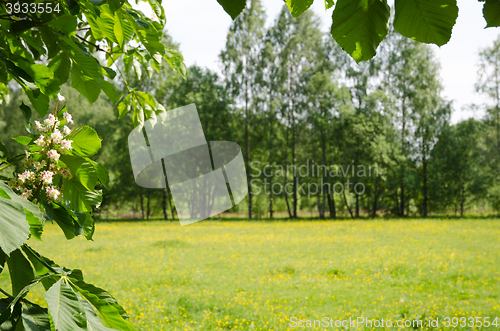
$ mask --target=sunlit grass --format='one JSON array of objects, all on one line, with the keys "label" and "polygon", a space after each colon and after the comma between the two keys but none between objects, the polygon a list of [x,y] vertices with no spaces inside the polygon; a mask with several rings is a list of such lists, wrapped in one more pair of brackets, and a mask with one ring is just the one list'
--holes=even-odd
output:
[{"label": "sunlit grass", "polygon": [[[500,317],[500,222],[493,220],[393,220],[389,221],[295,222],[200,222],[182,228],[177,222],[123,223],[98,223],[93,243],[80,238],[66,242],[60,229],[50,225],[46,227],[43,243],[30,240],[30,244],[42,254],[67,267],[82,269],[87,281],[110,291],[125,307],[138,330],[288,330],[291,316],[304,319],[317,319],[326,316],[338,319],[361,316],[379,319],[425,319],[430,317],[477,316]],[[0,286],[7,288],[7,276],[4,272],[0,277]],[[43,302],[35,291],[28,298]]]}]

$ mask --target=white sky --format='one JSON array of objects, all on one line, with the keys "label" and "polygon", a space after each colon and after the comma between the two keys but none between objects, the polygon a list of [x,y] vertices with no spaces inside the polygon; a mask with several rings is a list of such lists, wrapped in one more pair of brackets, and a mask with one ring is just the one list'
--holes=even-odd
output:
[{"label": "white sky", "polygon": [[[454,107],[455,111],[451,121],[456,122],[472,116],[479,118],[482,114],[462,110],[463,106],[472,103],[482,104],[484,98],[473,90],[477,77],[478,49],[491,45],[500,32],[497,28],[483,29],[486,24],[482,15],[482,4],[476,0],[457,0],[460,12],[449,43],[441,47],[434,46],[436,54],[441,63],[442,69],[441,75],[444,87],[445,97],[454,101]],[[220,65],[218,61],[218,55],[224,47],[226,35],[232,20],[215,0],[163,0],[167,21],[166,27],[176,42],[180,43],[180,49],[188,66],[195,64],[220,72]],[[322,31],[329,31],[331,23],[331,10],[325,13],[323,0],[316,0],[311,9],[322,19]],[[267,25],[272,24],[284,2],[280,0],[263,0],[267,15]],[[146,9],[141,5],[142,11]]]}]

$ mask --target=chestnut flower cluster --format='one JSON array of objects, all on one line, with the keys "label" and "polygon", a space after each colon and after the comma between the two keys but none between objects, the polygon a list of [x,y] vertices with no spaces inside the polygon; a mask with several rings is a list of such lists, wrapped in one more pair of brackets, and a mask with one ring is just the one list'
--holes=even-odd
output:
[{"label": "chestnut flower cluster", "polygon": [[[18,193],[24,198],[32,201],[37,198],[45,196],[46,200],[51,201],[57,201],[62,199],[61,193],[63,189],[55,181],[55,176],[59,176],[70,179],[72,176],[70,170],[65,168],[63,164],[59,161],[61,155],[66,154],[72,150],[72,140],[66,138],[71,133],[71,129],[65,125],[61,125],[61,122],[54,115],[50,114],[42,123],[35,121],[35,133],[41,135],[33,142],[36,146],[27,151],[23,163],[26,170],[12,179],[9,183],[10,187]],[[72,116],[66,112],[63,115],[65,124],[73,124]]]}]

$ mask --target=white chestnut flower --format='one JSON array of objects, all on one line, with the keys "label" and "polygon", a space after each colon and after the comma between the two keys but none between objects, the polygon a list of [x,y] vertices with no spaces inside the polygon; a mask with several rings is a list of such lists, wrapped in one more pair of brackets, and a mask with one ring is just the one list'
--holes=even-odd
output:
[{"label": "white chestnut flower", "polygon": [[44,160],[40,161],[42,162],[38,162],[38,161],[34,163],[34,168],[38,171],[46,166],[46,161]]},{"label": "white chestnut flower", "polygon": [[54,175],[53,172],[49,171],[45,171],[41,173],[42,182],[45,184],[43,185],[47,185],[52,184],[53,176]]},{"label": "white chestnut flower", "polygon": [[47,154],[51,161],[55,162],[56,164],[59,161],[60,155],[56,150],[52,149],[53,150],[50,150]]},{"label": "white chestnut flower", "polygon": [[55,125],[56,121],[56,119],[54,115],[50,114],[46,120],[45,118],[44,124],[49,127],[53,127]]},{"label": "white chestnut flower", "polygon": [[51,200],[58,200],[60,196],[61,193],[54,187],[47,187],[46,190],[47,197]]},{"label": "white chestnut flower", "polygon": [[45,137],[46,136],[42,135],[35,141],[36,146],[39,147],[43,147],[45,144]]},{"label": "white chestnut flower", "polygon": [[59,144],[60,144],[63,138],[63,136],[58,129],[54,129],[56,130],[51,134],[51,138],[54,143]]},{"label": "white chestnut flower", "polygon": [[72,115],[66,112],[66,113],[63,114],[64,118],[66,121],[66,123],[72,124],[74,123],[72,117]]},{"label": "white chestnut flower", "polygon": [[22,198],[24,199],[28,199],[31,194],[32,190],[28,190],[24,191],[21,195]]},{"label": "white chestnut flower", "polygon": [[68,169],[61,168],[59,171],[59,173],[62,177],[67,178],[71,178],[72,176],[70,170]]},{"label": "white chestnut flower", "polygon": [[21,174],[18,174],[18,182],[22,184],[23,184],[28,180],[32,180],[34,177],[34,173],[31,171],[26,171]]},{"label": "white chestnut flower", "polygon": [[30,154],[26,149],[25,154],[25,156],[22,161],[24,166],[26,167],[24,168],[28,168],[32,164],[33,160],[30,156]]},{"label": "white chestnut flower", "polygon": [[18,174],[18,179],[21,184],[24,184],[27,178],[26,178],[24,174]]},{"label": "white chestnut flower", "polygon": [[44,126],[38,121],[35,121],[36,130],[43,132],[46,130]]},{"label": "white chestnut flower", "polygon": [[62,96],[59,92],[57,96],[58,101],[64,102],[66,100],[64,96]]},{"label": "white chestnut flower", "polygon": [[69,151],[73,149],[71,145],[72,143],[72,141],[70,140],[65,140],[67,139],[63,140],[62,140],[61,144],[61,148],[64,150],[68,150]]},{"label": "white chestnut flower", "polygon": [[65,126],[63,128],[63,134],[67,136],[67,135],[71,134],[71,129],[69,127]]}]

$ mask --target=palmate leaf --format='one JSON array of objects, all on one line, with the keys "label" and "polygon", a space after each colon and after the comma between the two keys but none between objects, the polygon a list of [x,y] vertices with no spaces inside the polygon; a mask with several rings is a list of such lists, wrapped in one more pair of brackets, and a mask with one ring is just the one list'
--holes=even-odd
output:
[{"label": "palmate leaf", "polygon": [[79,156],[85,157],[89,157],[94,155],[98,152],[101,147],[101,140],[95,130],[87,126],[83,126],[74,129],[68,137],[68,139],[72,140],[73,154]]},{"label": "palmate leaf", "polygon": [[100,17],[96,19],[96,23],[99,28],[101,33],[107,38],[116,43],[118,43],[115,33],[115,17],[108,4],[100,6],[101,13]]},{"label": "palmate leaf", "polygon": [[32,282],[35,277],[35,273],[29,261],[24,255],[20,249],[17,249],[7,258],[7,262],[11,279],[12,289],[13,295],[16,296],[27,286]]},{"label": "palmate leaf", "polygon": [[5,192],[9,198],[13,201],[21,204],[25,211],[25,218],[28,222],[32,236],[36,238],[37,240],[41,240],[42,233],[44,224],[44,217],[38,206],[25,199],[22,198],[14,192],[4,183],[0,180],[0,191]]},{"label": "palmate leaf", "polygon": [[59,81],[63,84],[68,80],[70,72],[71,66],[71,62],[70,58],[67,54],[66,52],[61,52],[51,60],[48,66],[54,72],[54,76],[59,79]]},{"label": "palmate leaf", "polygon": [[287,0],[285,1],[292,14],[294,18],[298,17],[303,13],[312,5],[314,0]]},{"label": "palmate leaf", "polygon": [[60,159],[70,170],[74,177],[76,177],[83,186],[89,190],[94,191],[96,184],[97,186],[98,178],[97,172],[94,166],[88,158],[79,157],[67,155],[62,155]]},{"label": "palmate leaf", "polygon": [[217,0],[217,1],[231,17],[234,20],[243,10],[244,9],[246,4],[246,0]]},{"label": "palmate leaf", "polygon": [[69,201],[70,208],[75,211],[84,212],[92,212],[92,205],[99,205],[102,201],[102,195],[96,192],[90,191],[86,188],[84,186],[78,179],[74,178],[70,179],[63,179],[64,191],[64,198]]},{"label": "palmate leaf", "polygon": [[55,265],[53,262],[45,258],[39,254],[27,245],[23,245],[22,249],[31,263],[34,269],[36,276],[39,276],[44,275],[50,273],[50,270],[39,260],[46,261],[47,264]]},{"label": "palmate leaf", "polygon": [[77,17],[65,13],[57,18],[52,20],[47,23],[46,24],[52,29],[59,32],[62,32],[67,35],[74,34],[76,30],[77,24]]},{"label": "palmate leaf", "polygon": [[23,291],[28,290],[35,285],[41,282],[45,289],[48,290],[57,280],[52,272],[47,266],[49,266],[55,270],[61,270],[61,268],[55,263],[49,259],[41,255],[27,245],[26,244],[22,246],[23,253],[24,252],[31,263],[34,269],[36,276],[29,286],[24,288]]},{"label": "palmate leaf", "polygon": [[24,145],[25,146],[29,145],[31,143],[32,139],[31,137],[23,136],[18,136],[20,137],[11,138],[20,144]]},{"label": "palmate leaf", "polygon": [[500,1],[496,0],[486,0],[483,6],[483,15],[487,23],[487,24],[486,28],[491,27],[496,27],[500,26]]},{"label": "palmate leaf", "polygon": [[31,108],[28,106],[24,104],[24,102],[21,103],[20,108],[25,118],[27,124],[29,124],[31,122],[32,112]]},{"label": "palmate leaf", "polygon": [[27,220],[30,227],[30,231],[32,236],[36,239],[40,241],[42,241],[41,237],[43,232],[44,224],[44,222],[33,214],[32,212],[26,209],[25,208],[26,220]]},{"label": "palmate leaf", "polygon": [[455,0],[395,0],[395,7],[394,28],[402,35],[423,43],[432,43],[441,46],[447,43],[451,37],[453,27],[458,16],[458,8]]},{"label": "palmate leaf", "polygon": [[25,301],[23,306],[22,313],[22,321],[25,331],[50,331],[50,322],[48,312],[48,310],[33,303]]},{"label": "palmate leaf", "polygon": [[24,90],[30,101],[37,112],[42,119],[47,113],[49,106],[49,97],[42,93],[41,93],[39,89],[30,89],[26,87]]},{"label": "palmate leaf", "polygon": [[22,305],[19,301],[12,305],[13,298],[4,298],[0,300],[0,331],[15,331],[20,330],[15,327],[19,324],[22,311]]},{"label": "palmate leaf", "polygon": [[90,213],[86,213],[76,212],[74,214],[76,218],[79,225],[79,231],[83,231],[83,234],[87,240],[92,240],[94,232],[95,232],[95,223]]},{"label": "palmate leaf", "polygon": [[102,185],[106,188],[109,188],[110,181],[109,174],[108,170],[103,166],[87,158],[86,159],[87,161],[91,163],[94,167],[96,171],[97,176]]},{"label": "palmate leaf", "polygon": [[110,100],[112,103],[116,102],[116,90],[113,84],[107,81],[103,80],[102,80],[100,84],[102,90]]},{"label": "palmate leaf", "polygon": [[36,86],[40,89],[43,94],[49,96],[47,97],[56,98],[60,90],[60,83],[58,79],[54,78],[54,74],[48,66],[40,64],[32,64],[30,70],[31,68],[31,74],[35,81]]},{"label": "palmate leaf", "polygon": [[67,239],[70,240],[79,235],[84,235],[88,241],[92,239],[95,229],[94,221],[90,213],[74,212],[68,209],[64,206],[57,203],[51,204],[45,203],[46,207],[47,216],[51,221],[55,221],[63,231]]},{"label": "palmate leaf", "polygon": [[100,94],[101,90],[101,86],[97,80],[91,77],[84,74],[80,68],[80,66],[73,66],[71,70],[71,86],[83,95],[90,103],[94,103],[98,98]]},{"label": "palmate leaf", "polygon": [[46,301],[48,305],[48,309],[56,330],[69,330],[73,331],[88,330],[85,309],[65,277],[63,277],[53,285],[44,295]]},{"label": "palmate leaf", "polygon": [[79,234],[78,228],[78,224],[74,218],[70,214],[66,208],[57,204],[55,204],[50,207],[51,211],[52,220],[55,221],[62,230],[68,240],[72,239]]},{"label": "palmate leaf", "polygon": [[148,0],[149,3],[155,14],[158,18],[161,24],[164,25],[166,24],[166,20],[164,10],[162,4],[161,6],[161,1],[157,0]]},{"label": "palmate leaf", "polygon": [[390,14],[390,10],[386,0],[339,0],[336,5],[332,15],[333,22],[331,29],[331,33],[333,37],[342,48],[357,62],[368,60],[375,56],[377,47],[387,34]]},{"label": "palmate leaf", "polygon": [[104,326],[100,320],[96,312],[90,303],[86,300],[82,299],[81,302],[85,309],[89,329],[93,331],[115,331],[115,330]]},{"label": "palmate leaf", "polygon": [[135,330],[132,324],[128,321],[128,317],[125,312],[125,311],[109,293],[102,289],[90,284],[85,283],[82,279],[70,278],[70,280],[76,291],[77,291],[90,302],[97,311],[102,322],[107,327],[118,330],[131,331]]},{"label": "palmate leaf", "polygon": [[28,238],[30,232],[28,223],[26,220],[25,212],[23,206],[18,202],[0,197],[0,248],[5,254],[9,255],[23,244]]},{"label": "palmate leaf", "polygon": [[117,11],[115,14],[114,30],[114,34],[118,43],[121,49],[122,47],[123,49],[124,41],[125,39],[123,30],[122,21],[119,16]]}]

